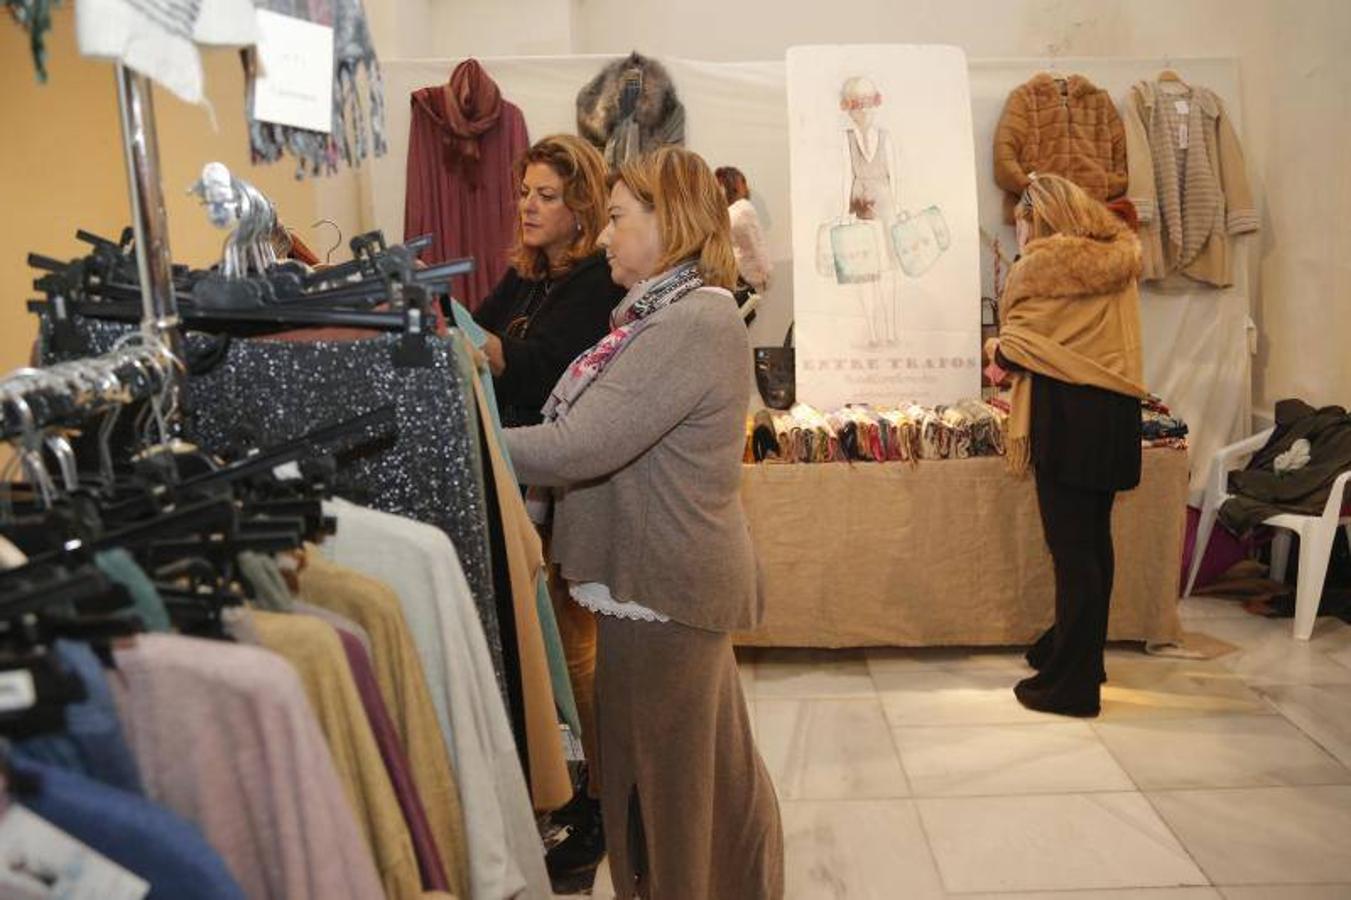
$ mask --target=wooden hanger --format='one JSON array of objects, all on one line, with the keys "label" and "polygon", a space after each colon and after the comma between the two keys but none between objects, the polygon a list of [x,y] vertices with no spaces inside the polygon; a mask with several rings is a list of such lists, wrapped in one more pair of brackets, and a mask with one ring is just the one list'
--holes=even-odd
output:
[{"label": "wooden hanger", "polygon": [[1157,80],[1160,82],[1168,82],[1185,83],[1178,73],[1174,70],[1170,68],[1166,68],[1158,75]]}]

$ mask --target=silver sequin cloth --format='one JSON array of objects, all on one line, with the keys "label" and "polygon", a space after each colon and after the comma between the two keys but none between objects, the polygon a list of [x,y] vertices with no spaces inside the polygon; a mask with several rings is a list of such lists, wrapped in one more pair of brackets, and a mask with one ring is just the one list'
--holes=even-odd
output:
[{"label": "silver sequin cloth", "polygon": [[[242,446],[266,448],[279,445],[311,431],[393,403],[397,409],[398,436],[376,453],[356,458],[342,473],[344,483],[359,492],[352,499],[377,509],[437,526],[451,537],[473,594],[500,683],[504,684],[502,648],[490,563],[485,502],[473,394],[457,358],[456,342],[445,338],[428,338],[433,364],[425,368],[396,368],[391,353],[401,336],[392,334],[360,340],[304,342],[232,338],[222,360],[188,380],[184,437],[211,454]],[[74,318],[82,356],[104,353],[135,326],[96,319]],[[189,332],[187,356],[195,358],[223,339]],[[50,319],[42,316],[42,360],[47,364],[72,355],[50,350]]]}]

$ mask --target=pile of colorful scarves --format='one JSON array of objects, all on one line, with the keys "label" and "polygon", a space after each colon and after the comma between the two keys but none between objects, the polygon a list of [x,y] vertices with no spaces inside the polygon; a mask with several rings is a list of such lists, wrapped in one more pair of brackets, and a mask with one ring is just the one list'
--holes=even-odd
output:
[{"label": "pile of colorful scarves", "polygon": [[[801,402],[787,411],[764,409],[747,418],[744,462],[753,463],[905,462],[914,465],[923,460],[964,459],[1005,455],[1004,432],[1008,411],[1007,399],[997,396],[988,402],[969,400],[946,406],[926,407],[914,403],[885,408],[858,403],[825,414]],[[1159,398],[1152,396],[1142,403],[1142,437],[1146,447],[1186,449],[1188,428]]]},{"label": "pile of colorful scarves", "polygon": [[1187,424],[1173,414],[1160,398],[1152,395],[1142,402],[1142,438],[1145,445],[1151,447],[1186,448],[1189,431]]},{"label": "pile of colorful scarves", "polygon": [[853,404],[825,415],[804,403],[785,411],[763,409],[747,420],[746,462],[826,463],[860,461],[917,463],[922,460],[956,459],[1002,455],[1004,413],[980,401],[971,400],[952,405],[929,408],[913,404],[891,409]]}]

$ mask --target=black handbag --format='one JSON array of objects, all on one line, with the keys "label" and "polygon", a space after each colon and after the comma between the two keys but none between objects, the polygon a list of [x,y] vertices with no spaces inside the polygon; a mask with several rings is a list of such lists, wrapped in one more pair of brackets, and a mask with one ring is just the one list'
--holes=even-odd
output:
[{"label": "black handbag", "polygon": [[759,394],[767,407],[782,410],[790,409],[795,401],[795,351],[793,345],[793,327],[791,323],[782,346],[758,347],[754,349],[754,361],[756,381]]}]

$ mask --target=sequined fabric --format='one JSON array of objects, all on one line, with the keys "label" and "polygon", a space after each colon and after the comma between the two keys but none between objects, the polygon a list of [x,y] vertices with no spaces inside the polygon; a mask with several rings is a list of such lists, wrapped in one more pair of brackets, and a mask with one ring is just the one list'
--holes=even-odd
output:
[{"label": "sequined fabric", "polygon": [[[344,483],[365,496],[348,497],[367,506],[441,527],[451,538],[473,593],[499,680],[503,681],[502,646],[490,569],[485,502],[472,394],[450,339],[428,338],[434,362],[430,368],[394,368],[391,355],[399,335],[386,335],[358,341],[303,342],[233,339],[219,362],[188,380],[185,438],[209,452],[219,453],[241,445],[263,447],[284,443],[310,431],[393,403],[397,408],[398,436],[386,449],[357,459],[343,470]],[[133,327],[123,323],[74,318],[77,336],[89,355],[105,352]],[[187,351],[190,358],[202,357],[216,338],[190,332]],[[44,364],[70,356],[50,351],[50,321],[43,315],[41,333]]]}]

